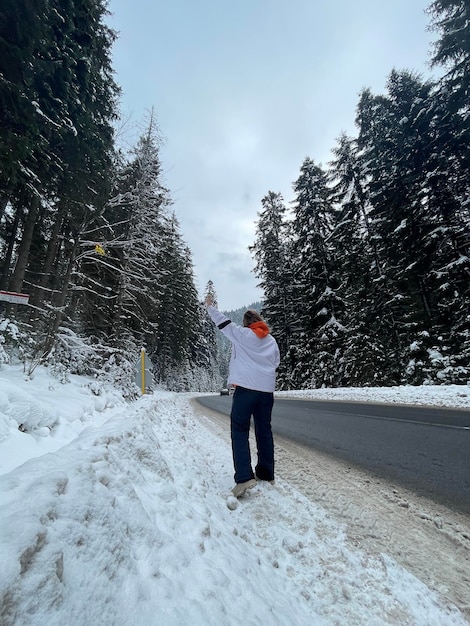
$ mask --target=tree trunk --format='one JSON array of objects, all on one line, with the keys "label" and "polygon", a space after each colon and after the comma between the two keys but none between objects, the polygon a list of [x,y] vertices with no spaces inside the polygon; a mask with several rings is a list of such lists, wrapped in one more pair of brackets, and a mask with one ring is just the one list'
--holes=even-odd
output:
[{"label": "tree trunk", "polygon": [[10,281],[9,287],[11,291],[21,292],[23,284],[26,268],[28,264],[30,250],[35,226],[39,208],[39,199],[35,197],[32,199],[30,208],[27,215],[22,238],[19,248],[17,261],[13,275]]},{"label": "tree trunk", "polygon": [[[29,299],[32,305],[41,306],[46,298],[46,290],[50,289],[52,285],[52,280],[51,280],[54,264],[57,259],[57,256],[59,248],[59,237],[63,232],[63,227],[65,211],[66,210],[62,209],[58,211],[51,235],[48,245],[42,272],[42,276],[39,284],[34,290],[33,297]],[[52,295],[47,299],[52,300]]]},{"label": "tree trunk", "polygon": [[69,290],[71,277],[76,258],[78,247],[79,249],[79,238],[77,237],[74,242],[73,248],[70,253],[69,260],[66,273],[64,277],[62,288],[55,305],[56,311],[55,317],[52,325],[45,340],[42,355],[43,358],[48,355],[52,348],[54,343],[56,334],[64,316],[64,310],[67,297]]},{"label": "tree trunk", "polygon": [[3,290],[7,289],[10,274],[10,270],[14,247],[19,224],[20,220],[21,210],[22,209],[18,208],[15,213],[14,222],[13,222],[11,235],[10,235],[6,252],[4,257],[3,264],[3,270],[2,275],[0,278],[0,289]]}]

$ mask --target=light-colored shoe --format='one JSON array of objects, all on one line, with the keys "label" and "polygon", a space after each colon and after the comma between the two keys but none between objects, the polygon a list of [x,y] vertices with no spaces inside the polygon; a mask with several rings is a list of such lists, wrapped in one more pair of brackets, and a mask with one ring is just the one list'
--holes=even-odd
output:
[{"label": "light-colored shoe", "polygon": [[239,483],[238,483],[233,487],[232,491],[233,495],[237,498],[243,495],[247,490],[251,489],[257,485],[257,481],[255,479],[251,479],[245,482]]},{"label": "light-colored shoe", "polygon": [[269,480],[269,481],[262,479],[257,476],[256,475],[256,480],[257,480],[261,482],[267,482],[271,485],[274,486],[275,484],[275,480]]}]

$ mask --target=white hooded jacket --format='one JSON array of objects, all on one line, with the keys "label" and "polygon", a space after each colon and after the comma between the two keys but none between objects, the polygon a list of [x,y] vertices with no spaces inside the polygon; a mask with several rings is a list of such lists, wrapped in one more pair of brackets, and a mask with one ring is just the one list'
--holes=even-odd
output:
[{"label": "white hooded jacket", "polygon": [[229,367],[228,383],[249,389],[266,392],[275,392],[276,370],[279,365],[280,359],[279,349],[276,341],[270,333],[260,339],[251,328],[240,326],[232,322],[212,305],[207,307],[208,314],[221,331],[232,342],[232,352]]}]

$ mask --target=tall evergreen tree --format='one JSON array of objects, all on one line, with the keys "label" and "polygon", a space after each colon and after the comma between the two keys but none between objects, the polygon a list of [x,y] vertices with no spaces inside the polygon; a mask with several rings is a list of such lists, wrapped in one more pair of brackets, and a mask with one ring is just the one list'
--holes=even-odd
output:
[{"label": "tall evergreen tree", "polygon": [[432,62],[434,66],[440,65],[445,67],[447,71],[442,82],[449,94],[449,102],[454,110],[459,110],[465,113],[465,119],[469,118],[470,107],[470,4],[467,0],[433,0],[427,11],[431,18],[430,29],[441,35],[434,44]]},{"label": "tall evergreen tree", "polygon": [[367,184],[362,161],[356,141],[343,133],[338,139],[337,145],[333,150],[333,157],[328,175],[332,185],[332,198],[336,208],[331,236],[332,252],[338,280],[338,292],[345,304],[343,318],[347,331],[344,340],[344,352],[338,365],[338,377],[342,385],[387,384],[390,380],[390,364],[384,344],[382,328],[383,320],[382,315],[378,314],[377,305],[380,300],[381,279],[379,258],[375,242],[373,226],[370,221],[369,214],[370,209]]},{"label": "tall evergreen tree", "polygon": [[270,191],[262,200],[262,211],[258,213],[258,218],[255,243],[249,248],[256,262],[254,270],[256,276],[261,279],[259,285],[263,289],[264,299],[262,312],[271,328],[272,333],[278,343],[281,354],[281,362],[278,372],[278,386],[282,388],[287,385],[290,377],[290,347],[291,337],[294,331],[294,322],[296,314],[293,308],[293,277],[290,262],[290,247],[292,243],[292,239],[289,233],[290,225],[286,218],[287,211],[282,195]]},{"label": "tall evergreen tree", "polygon": [[193,270],[190,252],[181,237],[178,222],[173,214],[169,220],[163,232],[158,257],[162,268],[158,280],[160,284],[161,294],[154,316],[157,332],[155,336],[148,332],[147,341],[150,345],[157,371],[158,380],[174,390],[188,390],[184,382],[188,372],[197,360],[197,343],[201,332],[199,306],[194,281]]},{"label": "tall evergreen tree", "polygon": [[[452,249],[452,238],[461,222],[451,202],[444,204],[436,202],[436,173],[440,159],[436,154],[436,128],[440,120],[433,98],[432,83],[423,83],[419,77],[409,72],[393,71],[387,84],[388,95],[373,98],[367,93],[363,94],[359,109],[360,132],[359,143],[365,154],[369,184],[371,208],[370,212],[380,244],[380,255],[384,262],[383,269],[388,306],[392,309],[392,319],[398,324],[395,335],[390,335],[391,347],[397,337],[398,358],[407,381],[420,382],[436,375],[437,362],[430,363],[431,356],[446,348],[449,326],[455,322],[455,315],[448,316],[447,323],[439,312],[443,305],[443,292],[439,282],[456,286],[455,278],[443,281],[443,267],[452,267],[458,259]],[[443,215],[447,215],[447,224],[443,223]]]},{"label": "tall evergreen tree", "polygon": [[217,305],[217,295],[214,283],[210,279],[205,286],[203,297],[203,302],[200,307],[201,323],[201,335],[198,346],[197,362],[199,367],[200,376],[204,377],[210,381],[210,389],[214,391],[221,388],[226,381],[228,370],[229,351],[221,341],[222,335],[217,329],[207,313],[205,303],[207,296],[211,297],[216,307]]},{"label": "tall evergreen tree", "polygon": [[470,5],[468,0],[435,0],[427,10],[431,17],[430,29],[438,33],[439,37],[434,44],[432,65],[444,67],[445,71],[437,86],[435,100],[436,119],[432,173],[429,177],[429,205],[440,217],[439,231],[442,235],[440,270],[436,271],[436,291],[442,295],[438,305],[439,326],[448,327],[446,347],[449,356],[442,356],[446,374],[441,373],[441,378],[458,382],[467,380],[470,357],[470,321],[468,317],[470,274],[470,207],[468,200],[470,193],[470,102]]},{"label": "tall evergreen tree", "polygon": [[337,360],[340,356],[340,346],[345,330],[340,320],[342,316],[343,304],[337,293],[338,279],[332,266],[331,249],[329,239],[332,228],[332,199],[325,171],[310,158],[306,158],[302,165],[299,178],[294,184],[295,198],[293,228],[294,236],[292,265],[294,290],[293,303],[296,308],[298,317],[294,324],[302,330],[295,333],[292,342],[293,371],[291,384],[316,387],[337,385]]},{"label": "tall evergreen tree", "polygon": [[163,294],[162,279],[168,272],[161,260],[163,239],[171,218],[167,212],[171,202],[168,190],[162,185],[162,169],[160,155],[161,140],[153,111],[149,119],[147,130],[140,138],[131,155],[131,159],[118,177],[116,193],[110,204],[106,217],[110,227],[103,230],[103,235],[111,239],[106,248],[111,251],[118,269],[115,281],[116,295],[112,316],[112,327],[117,338],[125,331],[137,336],[143,336],[147,325],[147,332],[158,332],[151,322],[154,310]]},{"label": "tall evergreen tree", "polygon": [[[37,0],[7,1],[3,13],[5,29],[0,38],[0,82],[0,102],[6,113],[0,124],[1,205],[10,207],[4,214],[9,239],[5,241],[3,260],[3,286],[18,292],[25,285],[37,312],[44,308],[51,335],[60,323],[69,293],[69,283],[75,260],[70,255],[79,254],[81,233],[100,210],[107,196],[113,152],[113,122],[116,116],[118,88],[113,79],[110,57],[114,34],[104,23],[106,8],[103,0],[54,1],[47,3]],[[55,308],[55,317],[50,316],[50,306]]]}]

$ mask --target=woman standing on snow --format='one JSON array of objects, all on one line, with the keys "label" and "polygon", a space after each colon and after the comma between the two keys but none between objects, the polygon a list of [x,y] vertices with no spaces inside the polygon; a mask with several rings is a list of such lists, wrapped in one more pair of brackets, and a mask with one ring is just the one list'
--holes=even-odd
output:
[{"label": "woman standing on snow", "polygon": [[279,349],[276,341],[272,336],[268,327],[257,312],[252,310],[245,311],[242,327],[232,322],[213,305],[212,296],[207,296],[206,301],[208,314],[221,331],[232,343],[232,352],[229,367],[228,384],[236,385],[231,412],[231,433],[233,458],[235,473],[234,477],[236,484],[232,490],[233,496],[238,497],[256,485],[255,475],[252,468],[249,442],[250,420],[253,415],[258,457],[258,461],[255,469],[256,479],[274,482],[274,446],[271,425],[271,416],[274,399],[276,372],[280,360]]}]

